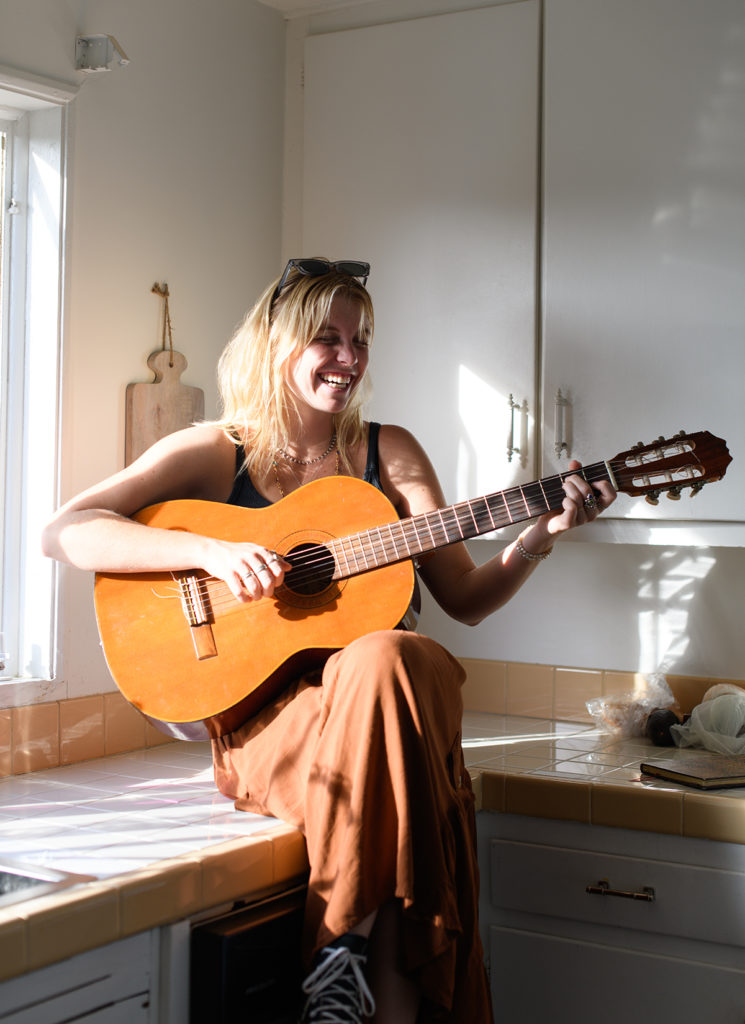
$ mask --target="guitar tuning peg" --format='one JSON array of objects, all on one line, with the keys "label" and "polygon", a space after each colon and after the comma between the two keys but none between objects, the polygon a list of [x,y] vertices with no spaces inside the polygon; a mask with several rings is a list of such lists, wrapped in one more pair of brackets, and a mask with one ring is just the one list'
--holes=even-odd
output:
[{"label": "guitar tuning peg", "polygon": [[659,435],[657,439],[657,443],[663,443],[665,440],[664,435]]},{"label": "guitar tuning peg", "polygon": [[681,485],[677,485],[670,488],[667,493],[667,497],[671,500],[675,501],[680,500],[681,494]]},{"label": "guitar tuning peg", "polygon": [[644,443],[642,441],[638,441],[633,447],[639,449],[645,447]]},{"label": "guitar tuning peg", "polygon": [[659,503],[659,498],[660,492],[654,490],[649,492],[646,496],[646,500],[650,505],[657,506]]},{"label": "guitar tuning peg", "polygon": [[704,482],[700,481],[691,486],[690,496],[694,496],[702,490],[704,486]]}]

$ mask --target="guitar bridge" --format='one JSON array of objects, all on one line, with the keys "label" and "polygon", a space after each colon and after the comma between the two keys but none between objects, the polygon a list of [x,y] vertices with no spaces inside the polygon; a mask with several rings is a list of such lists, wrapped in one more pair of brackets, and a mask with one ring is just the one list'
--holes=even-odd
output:
[{"label": "guitar bridge", "polygon": [[182,608],[189,627],[197,659],[202,660],[217,656],[217,650],[211,623],[211,614],[206,586],[198,576],[188,575],[179,578],[178,582],[181,596]]}]

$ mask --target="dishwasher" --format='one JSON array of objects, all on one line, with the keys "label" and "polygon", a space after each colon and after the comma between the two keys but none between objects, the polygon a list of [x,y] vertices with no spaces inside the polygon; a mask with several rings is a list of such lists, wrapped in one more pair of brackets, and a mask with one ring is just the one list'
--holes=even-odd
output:
[{"label": "dishwasher", "polygon": [[253,903],[240,905],[211,919],[202,920],[192,927],[190,941],[191,949],[190,1024],[235,1024],[238,1020],[251,1024],[295,1024],[302,1006],[301,983],[303,975],[300,950],[306,889],[303,885]]}]

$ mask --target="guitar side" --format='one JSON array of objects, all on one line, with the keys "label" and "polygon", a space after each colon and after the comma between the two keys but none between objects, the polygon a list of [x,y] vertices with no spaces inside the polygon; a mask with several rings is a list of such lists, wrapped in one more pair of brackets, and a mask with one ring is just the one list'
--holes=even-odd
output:
[{"label": "guitar side", "polygon": [[[207,581],[203,573],[96,574],[94,593],[96,614],[107,665],[123,696],[166,733],[188,739],[199,739],[231,732],[266,703],[291,680],[364,634],[398,625],[408,609],[414,586],[414,570],[408,560],[328,584],[317,594],[298,595],[283,588],[273,598],[244,603],[236,600],[222,581]],[[353,477],[332,477],[314,481],[266,509],[249,509],[213,502],[190,500],[171,501],[145,508],[134,518],[153,527],[191,532],[235,542],[251,540],[285,555],[304,544],[323,544],[356,530],[367,530],[396,520],[395,509],[379,490]],[[205,622],[195,626],[189,621],[182,602],[180,576],[205,597]],[[323,524],[320,530],[305,524]]]}]

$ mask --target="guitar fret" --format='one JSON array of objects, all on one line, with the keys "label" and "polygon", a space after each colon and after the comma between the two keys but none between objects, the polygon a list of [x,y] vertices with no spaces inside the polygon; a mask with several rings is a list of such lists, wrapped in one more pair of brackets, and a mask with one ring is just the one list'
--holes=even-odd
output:
[{"label": "guitar fret", "polygon": [[[372,554],[376,566],[387,564],[388,561],[386,549],[381,536],[380,531],[378,528],[366,531],[370,539]],[[376,539],[382,555],[382,558],[379,557],[375,550]]]},{"label": "guitar fret", "polygon": [[[387,524],[387,528],[394,548],[395,554],[397,559],[402,557],[410,556],[412,553],[409,547],[406,537],[405,532],[399,523],[394,524]],[[398,540],[398,536],[403,541],[405,548],[405,554],[402,556],[399,551]]]}]

